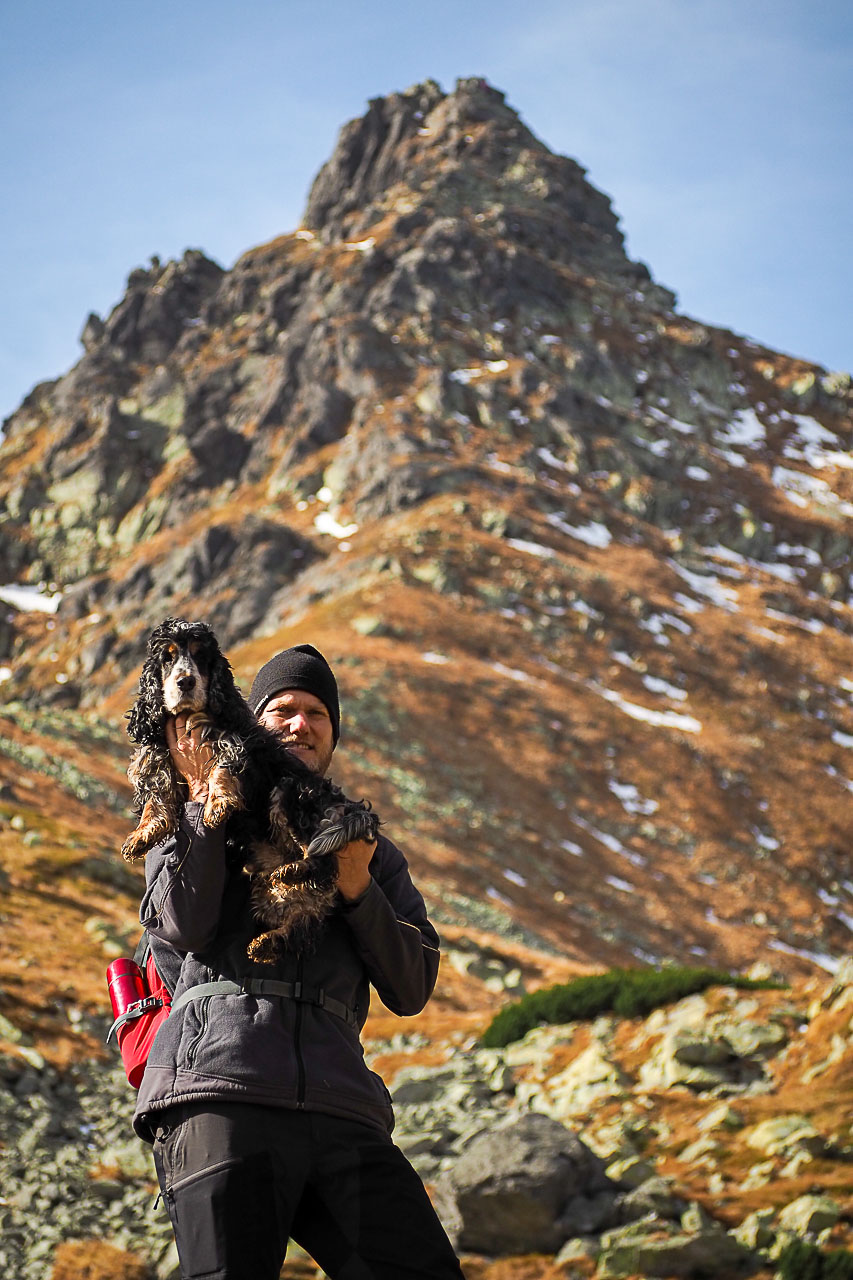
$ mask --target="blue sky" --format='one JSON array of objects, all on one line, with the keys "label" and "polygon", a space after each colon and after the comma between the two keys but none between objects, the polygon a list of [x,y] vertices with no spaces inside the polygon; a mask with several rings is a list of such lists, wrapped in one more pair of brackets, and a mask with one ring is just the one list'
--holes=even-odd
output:
[{"label": "blue sky", "polygon": [[133,267],[198,246],[227,267],[246,249],[297,227],[312,177],[331,152],[340,125],[364,111],[367,100],[431,77],[450,90],[459,76],[481,75],[497,86],[546,145],[579,161],[620,214],[630,253],[678,294],[680,310],[833,368],[853,369],[853,253],[853,7],[848,0],[465,0],[432,0],[422,7],[395,0],[169,0],[126,5],[104,0],[7,0],[0,18],[0,140],[5,192],[0,211],[4,295],[0,323],[0,418],[7,415],[37,381],[62,374],[80,355],[78,336],[89,310],[108,314]]}]

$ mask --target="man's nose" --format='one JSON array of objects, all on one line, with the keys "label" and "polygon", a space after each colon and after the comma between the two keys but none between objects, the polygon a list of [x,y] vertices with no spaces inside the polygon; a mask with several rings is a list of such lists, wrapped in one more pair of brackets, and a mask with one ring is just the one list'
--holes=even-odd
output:
[{"label": "man's nose", "polygon": [[302,732],[308,728],[308,722],[307,717],[301,712],[296,711],[290,714],[286,722],[289,732],[294,733]]}]

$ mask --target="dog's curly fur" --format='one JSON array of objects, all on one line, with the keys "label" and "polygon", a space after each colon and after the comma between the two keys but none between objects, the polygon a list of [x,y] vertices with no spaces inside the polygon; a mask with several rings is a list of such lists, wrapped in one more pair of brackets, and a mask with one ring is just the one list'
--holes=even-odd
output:
[{"label": "dog's curly fur", "polygon": [[210,828],[227,821],[229,842],[241,849],[246,873],[251,877],[253,911],[266,930],[249,945],[249,958],[262,963],[273,962],[284,946],[301,950],[313,944],[319,927],[336,901],[337,851],[352,840],[375,840],[380,821],[367,802],[350,800],[330,780],[310,770],[257,721],[235,685],[231,668],[208,624],[168,618],[150,634],[136,702],[129,713],[128,735],[138,744],[128,770],[140,823],[121,848],[125,860],[136,861],[153,845],[175,832],[187,789],[174,767],[165,737],[167,718],[180,712],[187,713],[189,727],[203,726],[203,736],[215,753],[203,819]]}]

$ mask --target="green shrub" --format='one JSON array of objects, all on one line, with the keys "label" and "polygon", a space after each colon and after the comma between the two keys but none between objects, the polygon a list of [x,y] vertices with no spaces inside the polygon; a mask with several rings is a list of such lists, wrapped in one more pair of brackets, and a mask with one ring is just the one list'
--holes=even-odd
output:
[{"label": "green shrub", "polygon": [[822,1280],[823,1272],[823,1258],[819,1249],[802,1241],[794,1241],[783,1250],[779,1258],[779,1273],[783,1280]]},{"label": "green shrub", "polygon": [[846,1250],[838,1250],[824,1254],[817,1246],[801,1241],[794,1241],[785,1247],[779,1257],[779,1273],[783,1280],[851,1280],[853,1276],[853,1253]]},{"label": "green shrub", "polygon": [[823,1270],[823,1280],[853,1280],[853,1253],[846,1250],[838,1250],[825,1254]]},{"label": "green shrub", "polygon": [[720,970],[672,966],[663,968],[613,969],[601,974],[588,975],[534,992],[500,1010],[484,1033],[481,1042],[485,1047],[502,1047],[521,1038],[534,1027],[545,1024],[558,1024],[591,1019],[603,1013],[614,1012],[624,1017],[644,1016],[654,1009],[716,985],[729,985],[741,988],[767,988],[781,985],[770,981],[753,980]]}]

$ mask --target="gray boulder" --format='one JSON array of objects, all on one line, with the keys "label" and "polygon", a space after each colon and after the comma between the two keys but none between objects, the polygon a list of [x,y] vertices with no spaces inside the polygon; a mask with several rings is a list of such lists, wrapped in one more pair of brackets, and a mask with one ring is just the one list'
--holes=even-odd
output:
[{"label": "gray boulder", "polygon": [[757,1266],[752,1252],[718,1226],[707,1226],[695,1232],[688,1232],[672,1227],[662,1229],[662,1224],[647,1220],[608,1233],[602,1237],[598,1276],[603,1280],[640,1274],[646,1277],[731,1277],[738,1274],[751,1274]]},{"label": "gray boulder", "polygon": [[602,1161],[569,1129],[542,1114],[531,1114],[474,1136],[452,1168],[437,1181],[437,1209],[460,1248],[488,1255],[507,1255],[534,1252],[555,1253],[569,1237],[591,1234],[614,1220],[615,1189],[605,1174]]},{"label": "gray boulder", "polygon": [[619,1197],[619,1219],[623,1222],[633,1222],[652,1214],[662,1220],[678,1221],[686,1208],[686,1202],[674,1191],[671,1180],[658,1176],[652,1176]]}]

